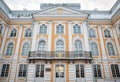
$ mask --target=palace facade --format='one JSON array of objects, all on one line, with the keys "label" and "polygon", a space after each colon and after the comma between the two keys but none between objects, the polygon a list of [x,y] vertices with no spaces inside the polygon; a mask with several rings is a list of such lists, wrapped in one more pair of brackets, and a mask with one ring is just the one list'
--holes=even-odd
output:
[{"label": "palace facade", "polygon": [[0,0],[0,82],[120,82],[120,0],[117,1],[111,9],[111,10],[107,11],[91,10],[93,11],[87,10],[80,10],[80,4],[41,4],[40,6],[41,10],[11,10],[6,4],[3,0]]}]

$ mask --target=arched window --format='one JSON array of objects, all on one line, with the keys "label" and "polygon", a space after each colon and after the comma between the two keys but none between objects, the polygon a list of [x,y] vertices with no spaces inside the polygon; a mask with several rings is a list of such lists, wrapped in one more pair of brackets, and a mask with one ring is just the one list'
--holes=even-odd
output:
[{"label": "arched window", "polygon": [[111,37],[110,31],[107,29],[105,29],[104,31],[104,35],[107,39],[107,37]]},{"label": "arched window", "polygon": [[59,51],[64,51],[64,42],[62,40],[58,40],[56,43],[56,50]]},{"label": "arched window", "polygon": [[25,37],[31,37],[32,34],[31,29],[29,29],[29,28],[25,30]]},{"label": "arched window", "polygon": [[6,51],[6,55],[12,55],[14,46],[14,44],[12,42],[8,44],[7,47]]},{"label": "arched window", "polygon": [[89,31],[89,37],[96,37],[96,33],[94,29],[90,28]]},{"label": "arched window", "polygon": [[113,78],[115,78],[120,77],[120,69],[118,65],[117,64],[113,64],[112,66],[111,64],[111,69]]},{"label": "arched window", "polygon": [[17,30],[16,29],[12,29],[11,32],[10,37],[15,37],[16,35]]},{"label": "arched window", "polygon": [[99,55],[98,51],[98,47],[96,43],[92,42],[91,44],[90,42],[90,48],[92,55]]},{"label": "arched window", "polygon": [[22,55],[28,55],[29,54],[30,46],[28,42],[26,42],[23,44],[22,51]]},{"label": "arched window", "polygon": [[81,34],[81,29],[79,25],[77,24],[76,23],[73,27],[73,33],[76,34]]},{"label": "arched window", "polygon": [[2,30],[3,28],[2,24],[0,24],[0,34],[2,34]]},{"label": "arched window", "polygon": [[109,56],[110,55],[115,55],[115,53],[113,45],[110,41],[108,44],[107,42],[107,48]]},{"label": "arched window", "polygon": [[58,24],[60,25],[57,25],[56,29],[56,33],[59,34],[63,34],[64,32],[64,26],[62,24]]},{"label": "arched window", "polygon": [[78,40],[76,40],[74,44],[74,50],[77,51],[82,51],[82,42]]},{"label": "arched window", "polygon": [[46,34],[47,32],[47,26],[44,24],[43,23],[40,27],[40,34]]},{"label": "arched window", "polygon": [[38,46],[38,50],[43,51],[47,50],[46,49],[46,42],[44,40],[40,40],[42,41],[39,41]]}]

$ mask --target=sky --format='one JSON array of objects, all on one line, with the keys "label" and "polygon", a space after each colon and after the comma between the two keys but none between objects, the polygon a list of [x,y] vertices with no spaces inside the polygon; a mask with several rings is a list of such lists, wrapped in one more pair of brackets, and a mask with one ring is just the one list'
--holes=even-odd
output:
[{"label": "sky", "polygon": [[4,0],[6,3],[10,8],[10,9],[15,10],[21,10],[25,9],[30,10],[39,10],[40,8],[40,3],[80,3],[81,5],[81,10],[92,10],[96,9],[101,10],[110,10],[117,0]]}]

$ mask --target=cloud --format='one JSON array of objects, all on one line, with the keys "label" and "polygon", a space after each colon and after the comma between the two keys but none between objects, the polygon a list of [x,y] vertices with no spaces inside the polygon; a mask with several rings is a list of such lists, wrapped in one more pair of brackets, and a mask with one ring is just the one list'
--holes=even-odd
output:
[{"label": "cloud", "polygon": [[114,5],[117,0],[4,0],[10,8],[10,9],[15,10],[23,10],[25,8],[29,10],[39,10],[40,8],[40,3],[80,3],[81,5],[81,9],[84,10],[91,10],[95,9],[102,10],[110,10],[113,5]]}]

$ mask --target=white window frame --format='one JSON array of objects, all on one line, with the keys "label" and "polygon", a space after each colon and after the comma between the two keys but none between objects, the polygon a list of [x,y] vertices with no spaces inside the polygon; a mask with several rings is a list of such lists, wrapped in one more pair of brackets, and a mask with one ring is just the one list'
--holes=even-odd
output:
[{"label": "white window frame", "polygon": [[[80,24],[76,23],[72,26],[72,30],[73,34],[82,34],[82,29]],[[74,33],[74,26],[77,24],[80,28],[80,33]],[[78,29],[77,28],[77,30],[78,30]]]},{"label": "white window frame", "polygon": [[[37,50],[43,51],[46,51],[47,45],[46,41],[44,40],[40,40],[39,42],[38,40]],[[45,42],[45,46],[44,47],[46,48],[43,48],[43,43],[40,47],[40,43],[41,41]],[[41,47],[41,50],[40,49]]]},{"label": "white window frame", "polygon": [[[97,43],[95,42],[90,42],[90,48],[92,56],[99,56],[99,47]],[[92,54],[91,45],[92,43],[96,44],[97,50],[97,54]],[[94,52],[96,52],[94,48],[93,47]]]},{"label": "white window frame", "polygon": [[0,24],[0,35],[2,35],[4,27],[3,24]]},{"label": "white window frame", "polygon": [[[107,42],[106,46],[107,50],[109,56],[115,56],[116,54],[116,50],[113,43],[111,42]],[[111,43],[114,50],[114,54],[109,54],[108,47],[108,43]],[[110,53],[113,53],[111,51],[110,49]]]},{"label": "white window frame", "polygon": [[[39,33],[40,34],[49,34],[48,33],[48,24],[43,23],[39,25],[39,31],[38,29]],[[40,33],[40,30],[42,25],[45,25],[47,28],[46,29],[46,33],[44,33],[45,29],[46,28],[43,28],[42,33]]]},{"label": "white window frame", "polygon": [[[74,41],[74,51],[79,51],[83,51],[83,44],[81,40],[78,39]],[[81,50],[80,49],[80,45],[79,48],[77,46],[77,50],[75,50],[75,42],[78,41],[79,41],[81,45]]]},{"label": "white window frame", "polygon": [[[14,51],[14,44],[15,46],[14,42],[11,42],[7,43],[5,51],[4,55],[5,53],[5,56],[12,56]],[[13,43],[13,47],[12,54],[11,55],[7,54],[8,45],[11,43]]]},{"label": "white window frame", "polygon": [[[28,56],[29,54],[30,53],[26,54],[23,54],[23,50],[27,50],[22,48],[25,46],[24,45],[27,43],[29,47],[29,50],[27,51],[30,51],[30,43],[26,41],[26,43],[25,41],[22,45],[21,54],[23,56]],[[26,51],[25,53],[27,53]]]},{"label": "white window frame", "polygon": [[[24,77],[24,78],[27,77],[27,68],[28,68],[27,64],[19,64],[18,73],[18,77]],[[24,70],[26,70],[26,76],[23,76]],[[23,70],[22,71],[22,75],[20,76],[19,76],[20,74],[19,75],[20,70]],[[23,65],[22,69],[21,69],[20,69],[20,65]],[[26,69],[23,68],[26,66]]]},{"label": "white window frame", "polygon": [[[93,64],[93,72],[95,75],[94,71],[94,67],[95,65],[99,65],[100,67],[101,73],[101,77],[98,77],[93,76],[95,77],[93,78],[103,78],[103,72],[102,74],[103,69],[102,71],[102,65],[98,64]],[[98,76],[98,75],[99,74],[97,72],[97,75]],[[98,69],[97,70],[97,71],[98,72]]]},{"label": "white window frame", "polygon": [[[27,38],[31,38],[32,36],[32,29],[30,28],[26,28],[24,31],[24,37]],[[31,35],[30,37],[30,32],[28,32],[28,36],[26,36],[26,31],[29,31],[27,30],[31,30]]]},{"label": "white window frame", "polygon": [[[10,64],[8,63],[4,63],[6,64],[2,64],[2,67],[1,71],[0,76],[1,77],[5,78],[9,76],[10,68]],[[4,75],[5,76],[2,76],[2,72],[3,70],[2,69],[3,69],[3,65],[9,65],[8,73],[6,77],[5,75],[6,73],[6,69]],[[6,68],[7,68],[7,67],[6,66]]]},{"label": "white window frame", "polygon": [[[55,25],[55,34],[58,35],[64,35],[66,31],[66,29],[65,24],[60,23],[59,23]],[[60,24],[63,26],[63,33],[57,33],[57,26]]]}]

